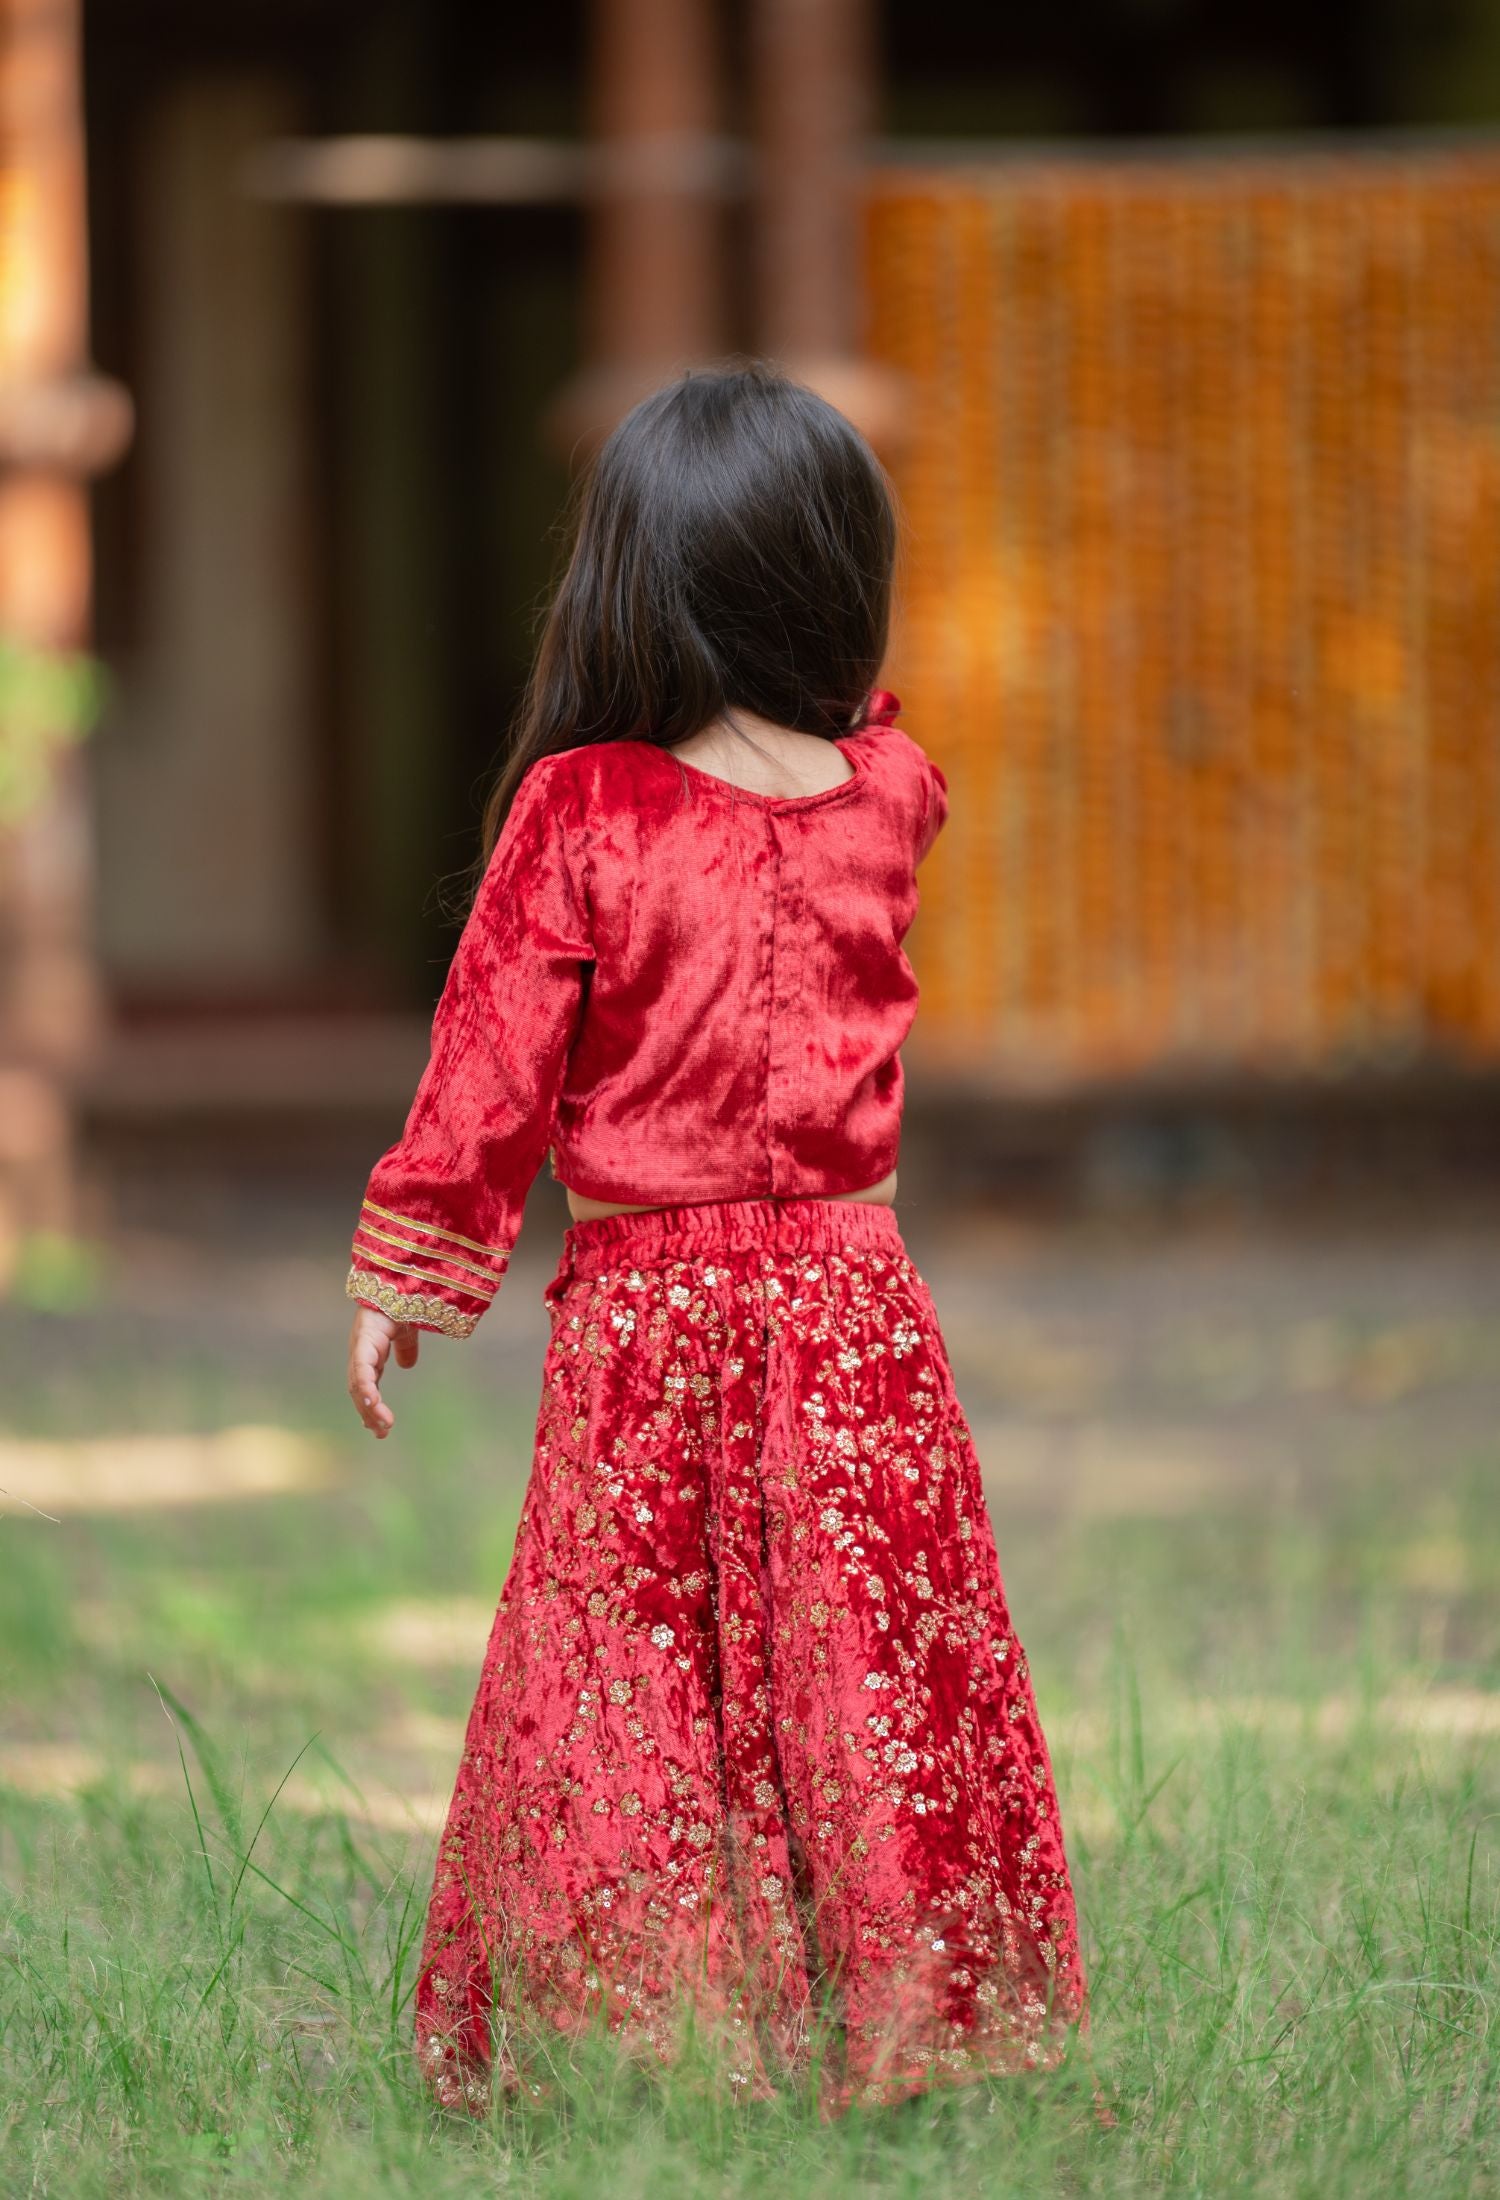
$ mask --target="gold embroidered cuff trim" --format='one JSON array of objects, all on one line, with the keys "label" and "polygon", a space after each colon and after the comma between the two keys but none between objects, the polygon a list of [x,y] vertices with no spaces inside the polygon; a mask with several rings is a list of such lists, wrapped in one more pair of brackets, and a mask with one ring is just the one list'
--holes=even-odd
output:
[{"label": "gold embroidered cuff trim", "polygon": [[467,1274],[479,1277],[493,1288],[498,1280],[494,1271],[482,1269],[475,1265],[443,1251],[439,1247],[409,1242],[362,1220],[357,1224],[358,1234],[378,1240],[411,1254],[422,1255],[463,1271]]},{"label": "gold embroidered cuff trim", "polygon": [[503,1261],[508,1260],[511,1248],[498,1248],[480,1243],[438,1225],[391,1211],[366,1198],[361,1205],[388,1222],[396,1223],[404,1229],[423,1235],[439,1237],[458,1244],[478,1254]]},{"label": "gold embroidered cuff trim", "polygon": [[427,1324],[452,1337],[465,1338],[473,1333],[478,1317],[464,1314],[443,1300],[422,1295],[407,1294],[360,1269],[351,1266],[346,1282],[346,1293],[352,1300],[372,1305],[396,1322]]},{"label": "gold embroidered cuff trim", "polygon": [[498,1280],[490,1289],[483,1289],[422,1267],[398,1262],[356,1244],[353,1248],[356,1263],[362,1261],[391,1272],[414,1277],[422,1281],[489,1303],[498,1287]]}]

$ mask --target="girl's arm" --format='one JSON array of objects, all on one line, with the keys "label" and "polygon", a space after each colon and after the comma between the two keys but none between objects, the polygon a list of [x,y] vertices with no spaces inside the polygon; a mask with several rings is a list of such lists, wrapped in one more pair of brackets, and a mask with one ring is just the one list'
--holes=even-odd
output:
[{"label": "girl's arm", "polygon": [[582,870],[582,838],[557,757],[534,764],[521,783],[462,934],[433,1021],[431,1054],[399,1141],[380,1158],[370,1176],[357,1224],[346,1291],[362,1307],[351,1342],[350,1390],[366,1424],[382,1435],[392,1419],[377,1388],[392,1341],[399,1364],[412,1365],[420,1328],[463,1338],[471,1333],[500,1286],[519,1227],[525,1196],[545,1153],[593,954]]}]

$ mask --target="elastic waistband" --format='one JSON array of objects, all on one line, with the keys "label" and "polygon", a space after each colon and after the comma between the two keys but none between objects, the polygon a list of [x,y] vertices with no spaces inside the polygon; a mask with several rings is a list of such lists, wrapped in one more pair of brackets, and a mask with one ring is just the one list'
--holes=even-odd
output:
[{"label": "elastic waistband", "polygon": [[582,1275],[599,1273],[625,1259],[641,1264],[714,1253],[747,1251],[882,1250],[897,1256],[905,1250],[895,1212],[890,1206],[859,1200],[807,1198],[799,1199],[748,1199],[681,1205],[576,1222],[565,1230],[560,1272]]}]

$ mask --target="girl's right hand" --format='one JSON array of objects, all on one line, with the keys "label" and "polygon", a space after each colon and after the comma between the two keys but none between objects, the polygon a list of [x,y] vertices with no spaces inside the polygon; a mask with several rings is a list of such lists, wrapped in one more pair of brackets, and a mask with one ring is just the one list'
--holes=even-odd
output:
[{"label": "girl's right hand", "polygon": [[363,1423],[379,1439],[386,1437],[394,1424],[394,1414],[380,1396],[380,1384],[393,1345],[397,1365],[407,1369],[417,1365],[420,1333],[414,1325],[398,1323],[375,1309],[360,1305],[356,1312],[349,1344],[347,1390]]}]

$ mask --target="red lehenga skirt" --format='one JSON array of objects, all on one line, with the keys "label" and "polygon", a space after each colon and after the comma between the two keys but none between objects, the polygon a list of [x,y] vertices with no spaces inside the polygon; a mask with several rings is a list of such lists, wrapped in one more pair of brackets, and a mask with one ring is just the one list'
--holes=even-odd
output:
[{"label": "red lehenga skirt", "polygon": [[685,2019],[724,2048],[724,2081],[756,2095],[812,2071],[823,2112],[906,2096],[938,2081],[1055,2064],[1087,2021],[1085,1983],[1054,1782],[1021,1644],[1012,1629],[976,1457],[931,1301],[889,1208],[843,1200],[704,1204],[574,1224],[545,1299],[552,1315],[533,1468],[441,1842],[417,1994],[418,2050],[439,2101],[473,2108],[520,2079],[525,2040],[598,2026],[670,2063]]}]

